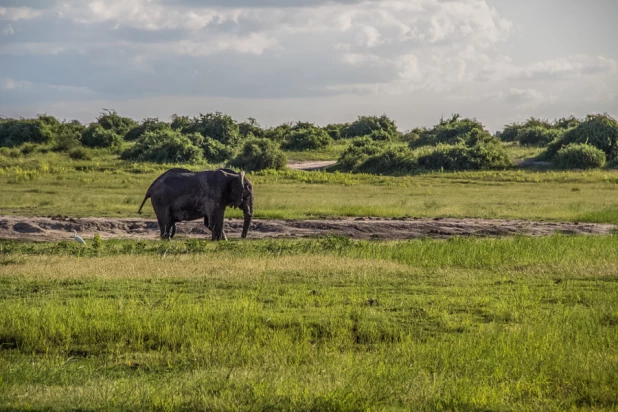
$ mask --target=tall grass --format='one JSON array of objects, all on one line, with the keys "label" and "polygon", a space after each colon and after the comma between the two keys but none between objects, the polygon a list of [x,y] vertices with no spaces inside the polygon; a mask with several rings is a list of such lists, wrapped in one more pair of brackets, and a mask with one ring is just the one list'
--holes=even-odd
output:
[{"label": "tall grass", "polygon": [[[553,237],[543,238],[424,240],[405,242],[357,242],[338,237],[306,241],[204,242],[145,242],[139,251],[126,247],[130,242],[103,242],[100,256],[54,251],[53,245],[3,244],[0,277],[0,404],[9,409],[291,410],[442,409],[453,410],[610,409],[617,408],[618,325],[618,237]],[[155,247],[167,244],[165,257]]]}]

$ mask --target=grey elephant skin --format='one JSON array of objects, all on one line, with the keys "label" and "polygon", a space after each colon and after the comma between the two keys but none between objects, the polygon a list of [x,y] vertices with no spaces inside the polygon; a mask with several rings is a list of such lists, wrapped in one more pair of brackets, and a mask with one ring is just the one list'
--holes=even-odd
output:
[{"label": "grey elephant skin", "polygon": [[157,218],[162,238],[167,239],[174,237],[177,222],[193,220],[203,218],[205,225],[212,231],[212,240],[220,240],[226,237],[223,228],[224,215],[226,207],[242,208],[244,218],[242,238],[246,238],[253,214],[253,188],[251,182],[245,177],[244,172],[238,173],[230,169],[220,169],[212,171],[195,172],[181,168],[174,168],[163,173],[150,186],[138,211],[140,213],[147,199],[150,198]]}]

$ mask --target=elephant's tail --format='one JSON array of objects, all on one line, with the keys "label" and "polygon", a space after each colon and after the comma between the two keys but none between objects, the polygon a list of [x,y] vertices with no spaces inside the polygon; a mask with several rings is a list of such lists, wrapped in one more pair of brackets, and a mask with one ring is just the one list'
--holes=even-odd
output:
[{"label": "elephant's tail", "polygon": [[141,205],[140,206],[138,212],[138,214],[140,214],[142,213],[142,209],[147,200],[150,198],[150,190],[148,190]]}]

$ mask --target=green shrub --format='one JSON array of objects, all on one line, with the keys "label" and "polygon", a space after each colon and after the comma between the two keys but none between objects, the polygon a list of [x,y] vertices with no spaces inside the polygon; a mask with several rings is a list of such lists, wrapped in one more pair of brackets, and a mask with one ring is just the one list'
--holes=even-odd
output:
[{"label": "green shrub", "polygon": [[92,123],[81,136],[81,143],[85,146],[92,148],[108,148],[117,149],[121,147],[123,140],[121,136],[117,134],[112,130],[105,129],[100,123]]},{"label": "green shrub", "polygon": [[345,128],[349,127],[349,124],[330,124],[322,128],[333,140],[339,140],[343,138],[343,136],[342,132]]},{"label": "green shrub", "polygon": [[375,141],[388,141],[392,140],[394,136],[386,131],[379,129],[380,130],[376,130],[372,131],[369,135],[366,135],[371,139]]},{"label": "green shrub", "polygon": [[134,127],[127,132],[124,136],[124,141],[133,141],[139,139],[144,133],[149,132],[160,130],[169,129],[171,128],[170,124],[159,120],[158,118],[145,118],[141,124]]},{"label": "green shrub", "polygon": [[377,130],[384,131],[392,137],[396,136],[398,134],[396,125],[394,121],[385,115],[380,116],[360,116],[356,121],[341,129],[341,136],[345,138],[350,138],[366,136]]},{"label": "green shrub", "polygon": [[58,131],[52,150],[60,152],[67,152],[74,148],[82,145],[80,141],[82,134],[86,131],[86,127],[79,122],[75,120],[68,123],[63,123],[59,126]]},{"label": "green shrub", "polygon": [[560,140],[554,143],[549,145],[542,157],[550,159],[554,157],[560,149],[574,143],[588,144],[602,150],[605,154],[607,159],[611,161],[618,160],[618,122],[608,115],[588,115],[585,120],[575,127],[565,132]]},{"label": "green shrub", "polygon": [[254,118],[248,118],[246,122],[239,123],[239,133],[241,140],[252,138],[263,138],[265,135],[265,131],[262,129]]},{"label": "green shrub", "polygon": [[137,123],[133,120],[129,118],[120,116],[113,110],[105,110],[97,119],[96,123],[100,125],[103,129],[110,131],[122,137],[130,130],[137,126]]},{"label": "green shrub", "polygon": [[19,149],[22,155],[27,155],[31,154],[35,152],[37,148],[37,145],[30,143],[26,143],[19,147]]},{"label": "green shrub", "polygon": [[228,146],[237,146],[241,141],[238,124],[229,116],[216,111],[216,113],[200,114],[200,116],[192,119],[191,124],[187,127],[183,126],[182,131],[184,133],[199,133],[203,136],[212,138]]},{"label": "green shrub", "polygon": [[267,129],[264,132],[264,137],[274,142],[281,143],[285,142],[286,138],[290,133],[292,128],[291,124],[283,124],[276,127]]},{"label": "green shrub", "polygon": [[439,144],[434,150],[418,157],[418,162],[420,169],[433,170],[446,170],[450,171],[473,170],[502,169],[512,165],[505,150],[497,139],[487,134],[481,133],[476,133],[466,142],[461,142],[455,145],[449,145]]},{"label": "green shrub", "polygon": [[405,147],[390,147],[375,155],[369,157],[357,166],[354,170],[355,172],[364,173],[390,175],[402,175],[414,173],[419,169],[418,164],[418,159],[413,151]]},{"label": "green shrub", "polygon": [[441,119],[439,123],[432,128],[420,132],[419,138],[409,143],[411,148],[426,146],[435,146],[439,144],[456,144],[463,140],[466,140],[473,131],[487,133],[482,124],[473,119],[460,119],[460,115],[456,114],[452,116],[452,118],[447,120]]},{"label": "green shrub", "polygon": [[526,127],[519,130],[517,137],[517,139],[521,145],[528,146],[536,146],[541,147],[546,146],[553,141],[561,137],[562,133],[561,131],[556,129],[546,128],[539,126],[534,126],[532,127]]},{"label": "green shrub", "polygon": [[246,141],[239,155],[230,162],[231,166],[249,171],[257,171],[267,169],[284,169],[287,165],[287,158],[275,142],[269,139],[261,139],[255,138]]},{"label": "green shrub", "polygon": [[513,142],[518,140],[518,136],[519,132],[522,128],[522,126],[518,124],[508,124],[502,131],[497,133],[496,135],[501,141],[508,142]]},{"label": "green shrub", "polygon": [[49,121],[48,116],[44,116],[44,120],[38,119],[7,119],[0,122],[0,146],[9,147],[14,147],[19,146],[25,143],[46,144],[51,143],[55,135],[55,128],[54,123]]},{"label": "green shrub", "polygon": [[603,151],[589,144],[573,143],[558,150],[554,162],[557,167],[566,169],[571,168],[583,169],[600,168],[606,163],[606,156]]},{"label": "green shrub", "polygon": [[506,126],[502,131],[497,133],[496,137],[505,142],[511,142],[519,140],[519,134],[521,130],[526,129],[551,129],[554,127],[550,123],[544,120],[538,119],[532,117],[523,123],[513,123]]},{"label": "green shrub", "polygon": [[420,139],[420,135],[427,130],[425,129],[419,128],[415,128],[401,134],[400,136],[400,140],[404,142],[406,142],[410,145],[412,145],[416,146],[414,142],[415,142]]},{"label": "green shrub", "polygon": [[78,147],[73,149],[68,152],[69,157],[74,160],[92,160],[92,156],[88,150],[82,147]]},{"label": "green shrub", "polygon": [[327,147],[332,143],[332,139],[324,130],[307,123],[299,123],[292,128],[286,138],[285,149],[290,150],[305,151],[321,149]]},{"label": "green shrub", "polygon": [[194,133],[186,136],[193,142],[193,144],[202,149],[203,155],[206,160],[211,163],[220,163],[230,159],[230,158],[234,156],[234,149],[229,147],[218,141],[209,137],[203,137],[198,133]]},{"label": "green shrub", "polygon": [[579,126],[581,123],[581,121],[573,116],[570,116],[570,117],[558,119],[554,121],[552,127],[556,129],[566,130],[569,129]]},{"label": "green shrub", "polygon": [[203,159],[202,149],[194,144],[188,137],[181,134],[180,132],[169,129],[163,129],[144,133],[137,141],[135,146],[126,150],[121,154],[121,158],[140,161],[148,161],[158,163],[196,163]]},{"label": "green shrub", "polygon": [[170,125],[172,129],[178,131],[183,132],[191,127],[192,123],[191,119],[187,116],[180,116],[176,114],[175,114],[173,115],[172,116],[172,121]]},{"label": "green shrub", "polygon": [[349,145],[340,156],[337,162],[337,167],[343,171],[354,171],[356,167],[370,157],[376,155],[382,151],[383,147],[368,137],[362,137],[353,139]]}]

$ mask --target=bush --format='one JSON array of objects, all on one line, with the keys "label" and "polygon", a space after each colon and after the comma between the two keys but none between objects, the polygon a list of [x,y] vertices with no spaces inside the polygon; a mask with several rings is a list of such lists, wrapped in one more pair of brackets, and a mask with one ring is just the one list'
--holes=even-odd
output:
[{"label": "bush", "polygon": [[415,142],[419,139],[421,134],[427,130],[425,129],[419,128],[415,128],[401,134],[399,139],[403,142],[407,142],[410,145],[415,145],[414,141]]},{"label": "bush", "polygon": [[330,124],[323,128],[324,131],[334,140],[339,140],[343,138],[343,131],[350,126],[348,123],[344,123],[346,124]]},{"label": "bush", "polygon": [[581,123],[581,121],[573,116],[571,116],[567,118],[563,118],[555,120],[552,126],[556,129],[566,130],[569,129],[579,126]]},{"label": "bush", "polygon": [[124,141],[133,141],[138,139],[145,133],[160,130],[169,129],[172,127],[168,123],[161,121],[157,118],[145,118],[141,124],[134,127],[127,132],[124,136]]},{"label": "bush", "polygon": [[375,141],[389,141],[393,139],[393,135],[392,135],[386,131],[382,130],[374,130],[367,136],[371,139]]},{"label": "bush", "polygon": [[50,143],[53,139],[55,135],[54,123],[50,121],[46,115],[43,120],[39,119],[7,119],[0,122],[0,146],[9,147],[19,146],[25,143],[46,144]]},{"label": "bush", "polygon": [[129,118],[120,116],[113,110],[105,110],[105,113],[101,113],[101,114],[97,119],[96,123],[100,125],[103,129],[110,131],[122,137],[130,130],[137,126],[137,123],[133,120]]},{"label": "bush", "polygon": [[234,156],[234,150],[218,141],[209,137],[203,137],[198,133],[195,133],[186,135],[193,144],[201,149],[204,157],[209,163],[219,163],[227,160]]},{"label": "bush", "polygon": [[566,169],[571,168],[583,169],[600,168],[606,163],[606,156],[603,151],[593,146],[588,144],[573,143],[560,149],[555,156],[555,164],[557,167]]},{"label": "bush", "polygon": [[496,137],[505,142],[511,142],[518,141],[519,137],[519,133],[524,129],[552,129],[553,127],[549,122],[532,117],[523,123],[513,123],[506,126],[503,131],[497,133]]},{"label": "bush", "polygon": [[106,129],[98,123],[92,123],[81,136],[81,143],[85,146],[92,148],[108,148],[117,149],[121,147],[123,141],[121,136],[115,133],[114,131]]},{"label": "bush", "polygon": [[418,170],[418,158],[412,150],[404,147],[391,147],[375,155],[369,157],[357,166],[354,171],[364,173],[392,175],[402,175],[414,173]]},{"label": "bush", "polygon": [[190,126],[181,128],[183,133],[199,133],[203,136],[212,138],[228,146],[237,146],[240,142],[239,126],[236,123],[230,116],[217,112],[216,113],[202,114],[197,118],[192,119]]},{"label": "bush", "polygon": [[472,170],[502,169],[512,165],[505,150],[497,139],[487,134],[481,133],[474,133],[472,137],[466,142],[461,142],[455,145],[447,145],[441,144],[437,146],[435,150],[426,154],[419,156],[418,163],[420,168],[428,170],[446,170],[451,171]]},{"label": "bush", "polygon": [[76,160],[92,160],[92,157],[90,153],[87,149],[80,147],[79,148],[75,148],[69,151],[68,154],[71,159]]},{"label": "bush", "polygon": [[163,129],[144,133],[134,146],[121,154],[121,158],[140,161],[149,161],[157,163],[196,163],[203,159],[202,149],[193,144],[189,138],[176,131]]},{"label": "bush", "polygon": [[347,171],[354,171],[356,167],[370,157],[378,154],[383,151],[383,147],[379,145],[373,140],[368,137],[360,137],[352,140],[350,144],[340,156],[337,162],[337,165],[340,170]]},{"label": "bush", "polygon": [[514,142],[518,140],[518,136],[519,132],[522,128],[522,126],[518,124],[510,124],[505,126],[504,130],[500,132],[496,133],[496,137],[498,137],[501,141],[508,142]]},{"label": "bush", "polygon": [[63,123],[59,126],[57,136],[52,150],[60,152],[67,152],[81,145],[80,139],[87,128],[78,121],[75,120],[68,123]]},{"label": "bush", "polygon": [[528,127],[520,129],[517,136],[517,139],[521,145],[528,146],[536,146],[541,147],[546,146],[553,141],[561,137],[562,133],[561,131],[556,129],[546,128],[539,126],[535,126],[533,127]]},{"label": "bush", "polygon": [[287,137],[285,147],[286,149],[291,150],[305,151],[322,149],[329,146],[332,142],[331,137],[322,129],[316,127],[311,124],[304,123],[299,123],[293,127]]},{"label": "bush", "polygon": [[608,115],[588,115],[584,121],[576,127],[569,130],[564,133],[561,139],[554,143],[549,145],[543,156],[550,159],[557,155],[558,151],[564,147],[575,143],[588,144],[602,150],[605,154],[607,159],[611,161],[618,160],[618,122]]},{"label": "bush", "polygon": [[287,165],[287,158],[276,143],[268,139],[261,139],[256,138],[246,141],[239,155],[230,162],[231,166],[249,171],[257,171],[267,169],[284,169]]},{"label": "bush", "polygon": [[375,131],[380,130],[386,133],[392,137],[396,136],[398,134],[395,122],[385,115],[380,116],[360,116],[357,120],[346,127],[343,127],[341,131],[341,136],[347,138],[362,137],[370,134]]},{"label": "bush", "polygon": [[180,116],[176,114],[172,115],[172,121],[170,125],[172,129],[178,131],[183,132],[191,127],[192,123],[191,119],[187,116]]},{"label": "bush", "polygon": [[257,138],[263,138],[266,132],[262,129],[254,118],[248,118],[247,121],[243,122],[239,124],[239,134],[241,139],[243,140],[256,137]]},{"label": "bush", "polygon": [[290,132],[293,127],[289,124],[283,124],[274,128],[270,128],[264,131],[264,137],[275,142],[279,143],[283,143],[286,139]]},{"label": "bush", "polygon": [[435,146],[439,144],[456,144],[467,139],[473,131],[487,133],[482,124],[473,119],[460,119],[460,115],[456,114],[452,116],[452,118],[447,120],[441,119],[439,123],[430,129],[420,131],[419,139],[414,140],[409,143],[411,148],[426,146]]},{"label": "bush", "polygon": [[34,153],[37,147],[35,144],[30,143],[26,143],[19,147],[19,149],[22,155],[28,155]]}]

